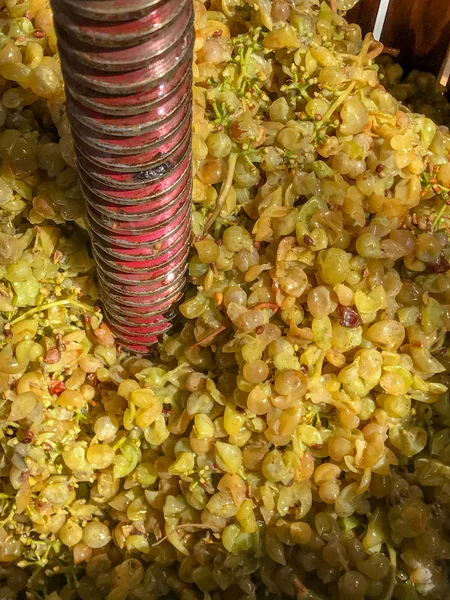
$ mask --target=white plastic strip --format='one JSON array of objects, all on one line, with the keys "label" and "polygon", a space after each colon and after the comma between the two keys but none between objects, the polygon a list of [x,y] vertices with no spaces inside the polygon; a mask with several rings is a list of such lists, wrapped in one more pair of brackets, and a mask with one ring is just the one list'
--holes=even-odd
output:
[{"label": "white plastic strip", "polygon": [[443,63],[439,74],[438,79],[439,83],[446,88],[448,84],[450,79],[450,45],[449,45],[446,57]]},{"label": "white plastic strip", "polygon": [[391,0],[381,0],[377,15],[373,33],[376,40],[380,42],[383,31],[386,19],[389,6]]}]

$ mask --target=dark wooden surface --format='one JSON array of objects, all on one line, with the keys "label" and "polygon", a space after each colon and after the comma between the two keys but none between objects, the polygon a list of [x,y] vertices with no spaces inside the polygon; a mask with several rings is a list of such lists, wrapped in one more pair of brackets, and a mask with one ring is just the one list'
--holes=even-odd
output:
[{"label": "dark wooden surface", "polygon": [[[400,61],[407,68],[414,67],[431,71],[438,74],[445,59],[450,43],[450,0],[391,0],[388,11],[381,41],[388,46],[401,49]],[[359,23],[365,32],[373,30],[380,0],[360,0],[359,4],[348,14],[349,20]]]},{"label": "dark wooden surface", "polygon": [[373,31],[380,2],[380,0],[360,0],[353,10],[348,13],[347,18],[349,21],[358,23],[361,27],[364,33],[367,33]]}]

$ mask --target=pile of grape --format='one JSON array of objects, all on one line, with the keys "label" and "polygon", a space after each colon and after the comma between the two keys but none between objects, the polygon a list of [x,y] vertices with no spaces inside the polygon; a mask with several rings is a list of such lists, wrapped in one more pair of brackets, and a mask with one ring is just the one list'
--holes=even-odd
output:
[{"label": "pile of grape", "polygon": [[386,91],[376,61],[383,47],[344,19],[342,11],[355,1],[277,0],[194,0],[196,19],[194,79],[194,236],[189,267],[191,281],[175,327],[150,357],[129,356],[118,348],[102,316],[86,232],[51,13],[47,0],[0,0],[0,157],[0,599],[5,600],[207,600],[285,598],[304,600],[444,600],[449,598],[450,520],[450,363],[446,340],[450,325],[450,136],[447,128],[407,108]]},{"label": "pile of grape", "polygon": [[387,55],[383,55],[379,59],[380,70],[383,77],[382,81],[387,90],[412,111],[424,114],[438,124],[450,127],[450,104],[447,98],[448,90],[438,83],[435,76],[430,73],[426,73],[416,70],[414,70],[405,76],[401,65],[393,61],[391,57]]}]

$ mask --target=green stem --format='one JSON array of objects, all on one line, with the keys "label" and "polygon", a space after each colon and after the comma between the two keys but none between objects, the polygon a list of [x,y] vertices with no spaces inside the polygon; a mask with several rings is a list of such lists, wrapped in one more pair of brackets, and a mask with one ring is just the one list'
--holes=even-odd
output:
[{"label": "green stem", "polygon": [[241,93],[242,93],[244,86],[245,82],[243,81],[246,74],[248,65],[253,51],[253,49],[251,46],[246,50],[243,63],[241,63],[241,71],[238,78],[237,82],[237,86],[236,86],[240,94]]},{"label": "green stem", "polygon": [[222,115],[220,113],[219,109],[218,109],[216,101],[214,100],[211,104],[212,106],[217,119],[222,119]]},{"label": "green stem", "polygon": [[443,215],[447,207],[447,205],[445,201],[443,201],[443,203],[441,207],[437,213],[434,219],[432,224],[432,228],[433,232],[436,231],[436,227],[438,226],[439,221]]},{"label": "green stem", "polygon": [[310,101],[312,100],[311,96],[310,96],[307,91],[307,86],[301,85],[300,85],[299,84],[298,89],[301,95],[305,100]]},{"label": "green stem", "polygon": [[395,549],[391,544],[387,543],[387,545],[391,567],[390,577],[388,586],[382,600],[391,600],[394,592],[396,580],[397,568],[397,557]]},{"label": "green stem", "polygon": [[114,451],[116,451],[121,448],[128,438],[124,435],[123,437],[119,439],[113,447]]},{"label": "green stem", "polygon": [[356,86],[356,82],[352,82],[349,86],[345,91],[341,93],[334,103],[333,103],[325,114],[320,124],[327,122],[331,117],[340,105],[344,103],[347,98],[351,93]]},{"label": "green stem", "polygon": [[10,327],[32,316],[37,313],[48,310],[55,307],[62,306],[71,306],[75,308],[78,308],[86,312],[95,312],[94,308],[77,301],[68,299],[64,299],[39,306],[29,310],[10,322]]}]

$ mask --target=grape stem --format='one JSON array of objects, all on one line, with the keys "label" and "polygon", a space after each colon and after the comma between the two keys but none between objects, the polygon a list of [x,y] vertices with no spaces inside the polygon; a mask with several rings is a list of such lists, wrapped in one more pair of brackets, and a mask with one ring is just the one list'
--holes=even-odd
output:
[{"label": "grape stem", "polygon": [[216,202],[216,205],[213,211],[208,218],[205,225],[204,230],[204,234],[206,234],[222,210],[229,192],[230,191],[234,176],[237,159],[238,158],[237,153],[231,153],[229,158],[226,178],[222,185],[219,196]]},{"label": "grape stem", "polygon": [[10,327],[32,316],[37,313],[48,310],[55,307],[62,306],[71,306],[82,310],[88,312],[95,312],[94,308],[80,302],[73,300],[68,299],[64,299],[39,306],[29,310],[10,322]]},{"label": "grape stem", "polygon": [[279,309],[281,307],[277,304],[268,302],[264,302],[251,307],[251,310],[269,309],[273,311],[274,315]]},{"label": "grape stem", "polygon": [[376,58],[383,53],[384,49],[384,45],[380,42],[376,42],[374,47],[371,51],[366,54],[367,58],[372,60]]},{"label": "grape stem", "polygon": [[323,597],[315,593],[310,590],[302,583],[298,577],[295,577],[292,582],[297,592],[296,596],[297,600],[324,600]]},{"label": "grape stem", "polygon": [[369,52],[369,49],[372,44],[375,40],[372,33],[368,33],[364,39],[362,46],[357,58],[357,63],[359,67],[362,67],[362,65]]},{"label": "grape stem", "polygon": [[228,17],[232,17],[233,15],[228,6],[228,4],[227,0],[222,0],[221,4],[223,13]]},{"label": "grape stem", "polygon": [[321,124],[326,123],[331,117],[340,105],[345,102],[347,98],[351,93],[356,86],[356,82],[352,82],[344,92],[342,92],[336,100],[330,107],[321,120]]},{"label": "grape stem", "polygon": [[253,47],[249,46],[246,51],[243,60],[241,64],[241,71],[238,78],[236,85],[237,89],[240,93],[244,92],[245,84],[244,78],[246,75],[249,62],[253,52]]},{"label": "grape stem", "polygon": [[400,54],[400,49],[394,48],[388,46],[384,46],[383,53],[384,54],[391,56],[395,58]]},{"label": "grape stem", "polygon": [[433,232],[437,229],[439,222],[443,215],[447,207],[447,203],[443,201],[443,203],[436,215],[434,219],[432,224],[432,228]]},{"label": "grape stem", "polygon": [[391,570],[389,582],[387,589],[382,599],[383,600],[391,600],[394,592],[396,580],[397,566],[397,556],[394,547],[387,543],[387,545],[391,567]]},{"label": "grape stem", "polygon": [[[192,523],[188,523],[176,526],[170,533],[176,532],[179,530],[190,528],[208,530],[210,530],[217,533],[220,529],[212,525],[198,524]],[[152,547],[158,546],[168,539],[168,534],[152,544]]]},{"label": "grape stem", "polygon": [[201,340],[197,342],[190,347],[190,349],[192,349],[204,343],[206,343],[212,340],[218,335],[222,332],[227,329],[227,325],[222,325],[214,331]]}]

